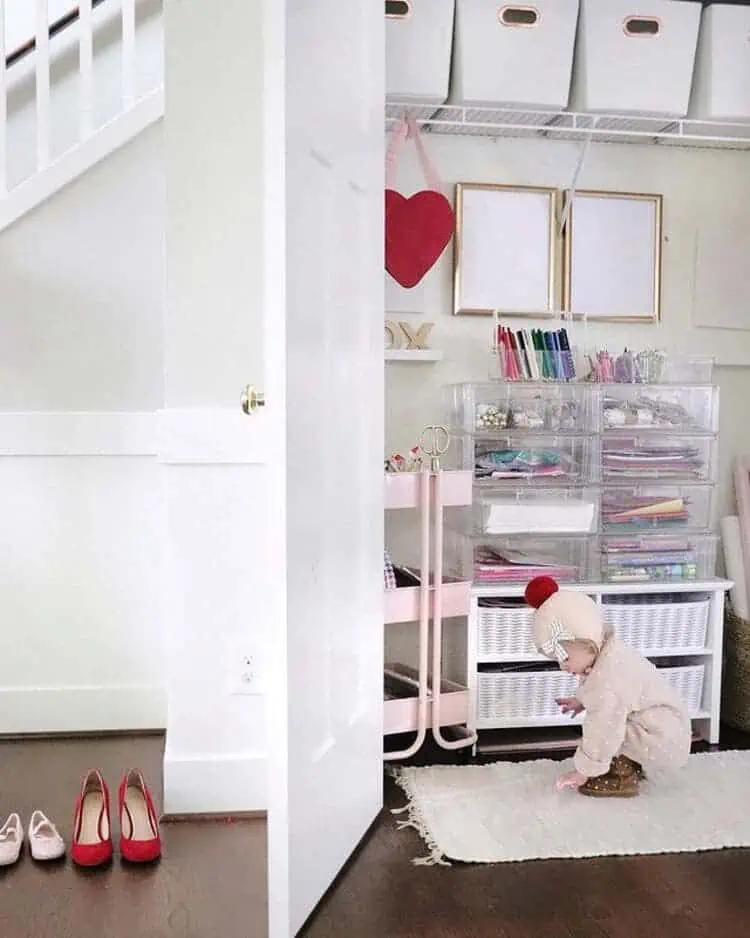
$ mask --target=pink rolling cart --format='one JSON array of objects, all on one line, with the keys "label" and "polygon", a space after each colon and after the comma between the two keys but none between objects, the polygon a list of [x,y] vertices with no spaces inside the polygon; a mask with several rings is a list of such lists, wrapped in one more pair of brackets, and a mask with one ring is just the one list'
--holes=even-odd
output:
[{"label": "pink rolling cart", "polygon": [[[411,745],[402,751],[385,751],[385,759],[408,759],[421,748],[429,730],[441,748],[452,750],[473,746],[476,734],[465,728],[470,718],[470,702],[468,688],[443,678],[442,631],[444,618],[469,615],[472,582],[443,577],[443,510],[447,507],[472,505],[472,473],[468,471],[445,471],[440,468],[440,457],[447,451],[449,439],[447,428],[433,426],[425,428],[422,438],[422,451],[429,457],[430,466],[418,472],[385,473],[385,509],[415,509],[420,512],[420,586],[385,590],[385,623],[418,622],[418,669],[399,664],[386,665],[385,674],[387,691],[384,703],[384,736],[415,732],[416,736]],[[447,727],[462,727],[460,738],[448,740],[441,730]]]}]

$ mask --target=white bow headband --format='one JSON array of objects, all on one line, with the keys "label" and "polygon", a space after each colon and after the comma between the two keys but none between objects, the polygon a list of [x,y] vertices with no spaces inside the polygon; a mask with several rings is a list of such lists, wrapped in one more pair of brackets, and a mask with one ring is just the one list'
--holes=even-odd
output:
[{"label": "white bow headband", "polygon": [[562,643],[564,641],[574,641],[575,637],[571,633],[564,629],[562,625],[558,620],[554,620],[551,624],[550,628],[551,634],[549,639],[543,643],[540,649],[541,653],[551,658],[555,657],[561,665],[568,658],[568,654]]}]

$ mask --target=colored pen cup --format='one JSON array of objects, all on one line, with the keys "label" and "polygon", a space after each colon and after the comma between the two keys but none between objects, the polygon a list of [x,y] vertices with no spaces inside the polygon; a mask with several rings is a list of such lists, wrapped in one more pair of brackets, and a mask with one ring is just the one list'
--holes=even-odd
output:
[{"label": "colored pen cup", "polygon": [[573,354],[570,350],[561,351],[553,350],[531,350],[524,348],[509,348],[503,344],[493,349],[493,359],[492,376],[506,381],[576,381],[576,372]]}]

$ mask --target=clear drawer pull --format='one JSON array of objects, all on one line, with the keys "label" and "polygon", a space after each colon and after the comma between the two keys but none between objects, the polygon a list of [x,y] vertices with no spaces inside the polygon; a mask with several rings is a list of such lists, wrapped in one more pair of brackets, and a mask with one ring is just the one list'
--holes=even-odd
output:
[{"label": "clear drawer pull", "polygon": [[498,13],[498,19],[501,25],[508,27],[533,27],[539,24],[541,17],[539,12],[535,7],[529,6],[503,6]]},{"label": "clear drawer pull", "polygon": [[627,36],[648,38],[656,36],[661,32],[661,23],[659,19],[651,17],[646,17],[632,16],[625,19],[623,26],[624,31]]}]

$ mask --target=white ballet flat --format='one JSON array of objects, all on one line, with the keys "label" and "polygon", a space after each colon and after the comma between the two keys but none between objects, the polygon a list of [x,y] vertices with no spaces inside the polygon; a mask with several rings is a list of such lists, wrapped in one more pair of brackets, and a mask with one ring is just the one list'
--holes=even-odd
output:
[{"label": "white ballet flat", "polygon": [[65,855],[65,844],[55,825],[50,821],[42,811],[35,810],[29,823],[28,834],[31,854],[33,859],[39,861],[46,861],[55,860]]},{"label": "white ballet flat", "polygon": [[20,818],[17,813],[12,813],[7,819],[0,830],[0,866],[9,866],[15,864],[19,858],[23,841],[23,830]]}]

